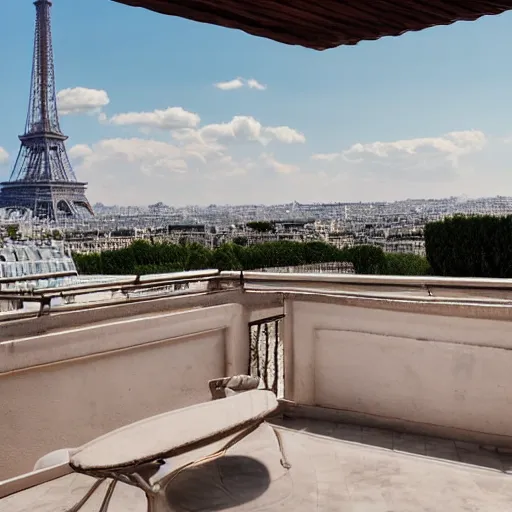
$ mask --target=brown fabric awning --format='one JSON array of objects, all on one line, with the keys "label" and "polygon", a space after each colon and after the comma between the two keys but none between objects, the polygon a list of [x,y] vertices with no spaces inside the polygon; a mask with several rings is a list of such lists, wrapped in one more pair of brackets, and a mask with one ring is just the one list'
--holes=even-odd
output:
[{"label": "brown fabric awning", "polygon": [[287,44],[299,45],[318,50],[322,50],[342,45],[352,45],[364,40],[373,40],[386,36],[397,36],[409,31],[415,31],[438,25],[446,25],[458,21],[473,21],[484,15],[499,14],[512,9],[512,0],[491,1],[479,0],[113,0],[118,2],[188,19],[242,30],[250,34],[268,38]]}]

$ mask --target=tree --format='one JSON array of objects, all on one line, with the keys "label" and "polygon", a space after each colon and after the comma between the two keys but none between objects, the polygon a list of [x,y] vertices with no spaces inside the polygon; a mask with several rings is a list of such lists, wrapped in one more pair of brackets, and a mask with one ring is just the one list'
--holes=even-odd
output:
[{"label": "tree", "polygon": [[73,253],[72,256],[78,272],[81,274],[103,274],[101,255],[97,253],[91,254],[85,254]]},{"label": "tree", "polygon": [[314,241],[303,244],[304,248],[303,250],[304,254],[304,262],[307,264],[312,263],[316,263],[336,261],[339,256],[339,252],[333,245],[318,241]]},{"label": "tree", "polygon": [[386,274],[387,266],[386,258],[381,248],[376,246],[366,245],[358,245],[344,251],[346,260],[353,263],[356,273],[361,274]]},{"label": "tree", "polygon": [[318,263],[337,262],[352,262],[357,273],[369,274],[422,275],[429,272],[429,264],[425,258],[409,254],[384,254],[379,247],[364,245],[342,250],[323,242],[313,242],[305,243],[290,241],[278,241],[244,246],[233,243],[226,243],[213,250],[196,243],[181,245],[165,243],[152,244],[138,239],[127,248],[115,251],[108,251],[98,254],[73,254],[75,263],[80,273],[89,274],[138,274],[159,273],[216,268],[220,270],[250,270],[271,267],[284,267]]},{"label": "tree", "polygon": [[428,275],[431,271],[427,258],[414,254],[398,253],[385,253],[386,265],[386,274],[391,275]]},{"label": "tree", "polygon": [[512,277],[512,216],[497,217],[491,216],[466,216],[459,215],[436,222],[430,223],[425,226],[425,241],[427,258],[435,275],[461,277],[475,277],[508,278]]},{"label": "tree", "polygon": [[238,270],[242,269],[242,265],[238,260],[234,249],[232,244],[223,244],[218,248],[214,250],[212,256],[211,261],[213,268],[223,271],[228,270]]},{"label": "tree", "polygon": [[129,247],[124,249],[118,250],[105,251],[100,254],[101,262],[102,272],[108,275],[111,274],[135,274],[135,270],[136,262],[134,252],[131,247]]},{"label": "tree", "polygon": [[136,265],[144,265],[157,263],[154,256],[155,252],[154,246],[143,240],[135,240],[130,246],[134,256]]},{"label": "tree", "polygon": [[186,270],[197,270],[206,269],[212,266],[211,263],[211,252],[205,247],[199,244],[195,243],[188,246],[188,254],[186,264]]},{"label": "tree", "polygon": [[238,236],[233,239],[233,243],[240,246],[244,247],[248,245],[248,241],[247,237],[242,236]]},{"label": "tree", "polygon": [[6,231],[7,237],[11,239],[12,240],[17,240],[19,237],[19,226],[14,224],[6,226]]}]

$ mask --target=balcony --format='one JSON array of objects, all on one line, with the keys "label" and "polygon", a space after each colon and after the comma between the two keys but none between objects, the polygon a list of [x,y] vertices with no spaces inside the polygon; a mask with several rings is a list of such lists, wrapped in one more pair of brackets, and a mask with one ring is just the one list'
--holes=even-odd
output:
[{"label": "balcony", "polygon": [[[260,378],[265,388],[278,395],[279,407],[268,414],[265,428],[278,432],[291,468],[281,467],[275,475],[288,474],[294,484],[291,494],[274,485],[273,455],[262,456],[270,472],[268,488],[252,495],[239,488],[245,500],[220,508],[183,506],[175,510],[276,510],[281,509],[416,512],[430,510],[508,510],[512,496],[508,471],[512,469],[512,351],[512,282],[503,280],[387,277],[379,276],[218,272],[214,270],[158,276],[127,276],[114,281],[19,292],[1,291],[1,298],[36,304],[36,308],[0,315],[1,438],[0,471],[0,510],[25,510],[30,500],[43,500],[56,491],[52,511],[66,492],[55,483],[71,471],[68,463],[32,472],[37,459],[55,450],[79,446],[112,430],[153,416],[211,401],[207,382],[226,375],[249,374]],[[271,434],[258,429],[237,447],[246,456],[258,452]],[[103,510],[147,510],[127,495]],[[210,403],[216,413],[229,416],[228,398]]]}]

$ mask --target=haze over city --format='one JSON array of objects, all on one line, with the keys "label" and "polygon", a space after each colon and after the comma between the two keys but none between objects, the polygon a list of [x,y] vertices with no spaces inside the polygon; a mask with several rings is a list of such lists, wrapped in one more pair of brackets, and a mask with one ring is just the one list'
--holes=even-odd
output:
[{"label": "haze over city", "polygon": [[[173,205],[352,201],[385,201],[416,197],[479,196],[508,195],[512,187],[512,136],[510,92],[512,73],[507,52],[512,45],[511,13],[479,20],[322,52],[283,45],[239,32],[164,16],[99,0],[54,0],[53,31],[59,109],[63,131],[70,136],[67,147],[78,178],[89,183],[90,202],[125,205],[142,205],[160,201]],[[14,164],[27,110],[34,24],[32,1],[5,1],[0,26],[0,55],[3,59],[0,137],[0,178],[7,179]]]}]

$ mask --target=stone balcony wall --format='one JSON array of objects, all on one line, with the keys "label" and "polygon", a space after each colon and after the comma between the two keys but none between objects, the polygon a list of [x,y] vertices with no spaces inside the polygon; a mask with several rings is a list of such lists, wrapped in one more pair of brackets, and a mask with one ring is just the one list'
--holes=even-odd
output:
[{"label": "stone balcony wall", "polygon": [[[114,428],[145,417],[208,399],[208,379],[247,372],[250,366],[250,324],[284,315],[278,330],[283,349],[278,371],[284,378],[284,402],[290,414],[330,415],[335,419],[512,447],[512,416],[509,405],[512,389],[509,370],[512,365],[512,307],[508,299],[469,299],[459,290],[459,298],[431,298],[424,289],[421,297],[384,291],[376,295],[341,292],[337,279],[346,280],[345,289],[357,287],[362,276],[326,277],[285,275],[275,276],[279,286],[255,287],[250,274],[245,283],[223,289],[220,281],[210,292],[181,297],[162,297],[103,306],[64,308],[42,317],[0,323],[0,406],[4,414],[0,429],[4,447],[0,456],[0,480],[28,470],[40,456],[55,449],[75,446]],[[495,293],[509,294],[505,288]],[[272,274],[260,278],[273,280]]]},{"label": "stone balcony wall", "polygon": [[328,417],[352,423],[393,428],[400,430],[504,446],[512,448],[512,411],[509,406],[512,395],[510,372],[512,365],[512,327],[510,306],[476,305],[446,303],[442,304],[368,299],[357,302],[344,299],[304,296],[287,299],[285,303],[284,346],[285,398],[307,411],[314,407]]}]

